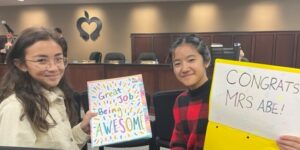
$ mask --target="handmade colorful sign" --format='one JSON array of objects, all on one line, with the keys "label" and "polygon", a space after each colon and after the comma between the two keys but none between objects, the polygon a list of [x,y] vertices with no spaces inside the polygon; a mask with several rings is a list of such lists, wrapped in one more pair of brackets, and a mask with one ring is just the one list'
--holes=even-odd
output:
[{"label": "handmade colorful sign", "polygon": [[300,136],[300,121],[299,117],[300,111],[300,70],[291,68],[236,61],[224,60],[219,59],[216,62],[214,70],[212,86],[210,98],[209,124],[207,130],[207,134],[204,146],[206,150],[217,150],[221,149],[226,150],[251,150],[255,149],[268,150],[274,150],[278,149],[275,140],[282,135],[289,135]]},{"label": "handmade colorful sign", "polygon": [[98,113],[99,114],[91,119],[91,141],[92,147],[106,145],[128,141],[136,139],[147,138],[151,138],[152,136],[149,116],[148,112],[142,75],[133,75],[135,76],[130,76],[118,78],[93,81],[88,81],[88,87],[89,107],[90,111]]}]

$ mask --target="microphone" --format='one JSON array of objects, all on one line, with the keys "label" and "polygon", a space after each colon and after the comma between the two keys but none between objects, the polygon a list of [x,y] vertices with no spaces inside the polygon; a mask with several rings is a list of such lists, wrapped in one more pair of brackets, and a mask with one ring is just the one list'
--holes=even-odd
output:
[{"label": "microphone", "polygon": [[3,20],[1,22],[3,25],[7,23],[5,22],[7,21]]},{"label": "microphone", "polygon": [[1,20],[1,22],[5,27],[6,28],[8,33],[14,34],[14,32],[10,27],[5,20]]}]

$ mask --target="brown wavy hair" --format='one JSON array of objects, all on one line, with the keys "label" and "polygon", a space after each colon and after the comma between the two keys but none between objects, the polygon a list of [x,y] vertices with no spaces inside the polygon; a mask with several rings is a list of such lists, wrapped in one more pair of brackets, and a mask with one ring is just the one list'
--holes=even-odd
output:
[{"label": "brown wavy hair", "polygon": [[[33,127],[43,132],[47,132],[50,127],[54,127],[57,123],[56,122],[49,112],[49,103],[46,97],[42,93],[42,85],[37,81],[30,76],[28,72],[21,71],[14,63],[18,59],[21,63],[25,63],[25,50],[29,47],[35,43],[39,41],[43,41],[52,40],[62,47],[57,36],[51,31],[47,29],[40,27],[42,28],[30,27],[32,28],[25,29],[20,35],[15,42],[12,48],[9,52],[6,60],[8,69],[2,79],[0,85],[0,103],[6,98],[14,93],[21,103],[24,109],[24,113],[20,116],[20,120],[24,119],[25,115],[27,116]],[[73,126],[77,123],[79,118],[76,108],[76,104],[73,98],[73,91],[69,86],[65,78],[64,74],[61,80],[57,86],[63,91],[65,98],[64,100],[68,117],[71,124]],[[46,117],[49,115],[52,120],[51,122],[46,121]]]}]

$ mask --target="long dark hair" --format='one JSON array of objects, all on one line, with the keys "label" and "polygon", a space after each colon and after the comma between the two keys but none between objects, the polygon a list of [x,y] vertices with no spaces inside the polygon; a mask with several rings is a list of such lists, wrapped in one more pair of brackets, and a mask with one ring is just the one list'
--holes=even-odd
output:
[{"label": "long dark hair", "polygon": [[[23,106],[24,110],[23,114],[20,116],[20,120],[24,119],[24,116],[28,117],[29,121],[32,123],[33,127],[40,131],[45,132],[51,127],[55,126],[57,124],[49,112],[49,103],[46,97],[42,93],[42,85],[37,81],[30,76],[28,72],[21,71],[14,63],[17,59],[21,63],[25,63],[25,49],[29,47],[35,43],[39,41],[43,41],[52,40],[62,47],[58,39],[59,39],[53,32],[47,29],[40,27],[42,28],[30,27],[32,28],[25,29],[20,35],[15,42],[12,48],[9,52],[7,58],[7,65],[8,69],[2,79],[0,85],[0,103],[6,98],[13,94],[16,94],[16,96]],[[65,78],[64,74],[58,86],[63,92],[65,97],[64,101],[65,103],[67,113],[72,126],[78,122],[78,116],[76,112],[76,107],[73,99],[72,90],[68,85]],[[45,118],[49,115],[53,122],[48,122]]]}]

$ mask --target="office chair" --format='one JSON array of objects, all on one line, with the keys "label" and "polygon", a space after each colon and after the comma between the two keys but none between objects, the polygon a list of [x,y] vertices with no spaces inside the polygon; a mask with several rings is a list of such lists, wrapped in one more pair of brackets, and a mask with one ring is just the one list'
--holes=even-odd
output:
[{"label": "office chair", "polygon": [[[148,139],[141,139],[137,140],[129,141],[122,143],[115,144],[104,146],[107,147],[113,147],[118,148],[127,147],[131,147],[144,146],[149,145],[149,150],[155,150],[157,149],[154,138],[154,128],[152,123],[151,122],[152,135],[153,133],[152,138]],[[80,94],[80,95],[82,102],[83,108],[85,113],[89,110],[88,93],[89,92],[85,91]],[[146,93],[146,97],[148,109],[149,110],[150,105],[151,101],[151,97],[150,95]],[[99,147],[99,150],[104,150],[104,147]]]},{"label": "office chair", "polygon": [[117,52],[111,52],[106,54],[104,59],[104,63],[115,64],[124,64],[125,62],[125,58],[124,54]]},{"label": "office chair", "polygon": [[95,51],[91,53],[89,57],[89,60],[95,60],[96,63],[101,63],[102,55],[102,53],[97,51]]},{"label": "office chair", "polygon": [[137,63],[142,64],[158,64],[159,62],[158,63],[158,58],[154,52],[144,52],[140,53],[137,59]]},{"label": "office chair", "polygon": [[173,111],[173,106],[175,102],[176,98],[183,90],[170,90],[168,91],[162,91],[154,93],[153,97],[153,101],[155,113],[155,138],[157,149],[160,149],[160,147],[170,148],[170,146],[169,146],[174,126]]}]

